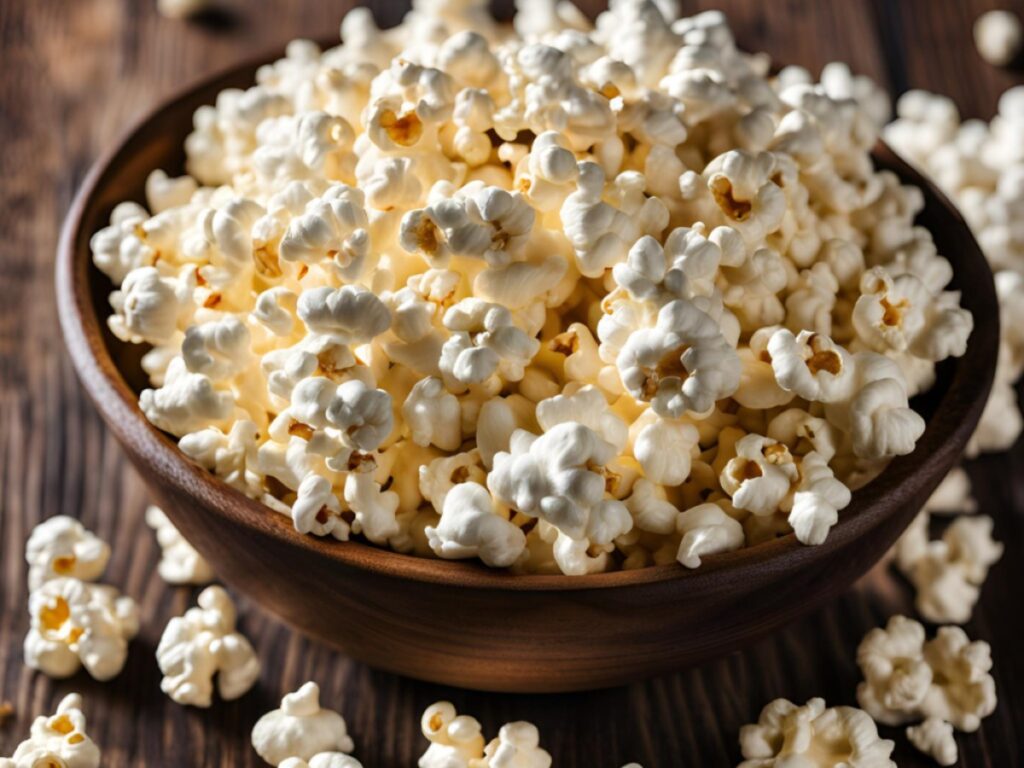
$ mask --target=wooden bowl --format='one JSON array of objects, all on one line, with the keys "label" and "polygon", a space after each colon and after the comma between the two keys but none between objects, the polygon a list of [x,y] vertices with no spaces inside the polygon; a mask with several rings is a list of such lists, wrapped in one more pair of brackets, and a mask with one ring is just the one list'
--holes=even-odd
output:
[{"label": "wooden bowl", "polygon": [[168,515],[212,565],[223,580],[297,628],[372,666],[426,680],[477,689],[517,692],[554,692],[612,686],[721,656],[789,622],[842,591],[880,559],[959,456],[979,417],[991,385],[998,347],[998,311],[991,274],[966,224],[944,196],[883,146],[876,161],[924,190],[926,205],[920,219],[955,269],[954,287],[963,291],[963,305],[974,314],[975,327],[966,356],[940,364],[936,386],[914,404],[926,416],[927,428],[912,454],[895,460],[878,479],[857,492],[822,546],[805,547],[789,536],[735,552],[706,558],[698,571],[672,565],[578,577],[513,575],[473,563],[420,559],[355,541],[344,543],[297,534],[288,521],[189,462],[168,436],[149,424],[137,406],[137,392],[146,384],[138,364],[140,349],[118,342],[106,329],[110,283],[91,263],[89,237],[106,224],[112,206],[125,199],[143,201],[143,183],[150,169],[181,170],[184,144],[194,110],[225,88],[251,84],[258,62],[246,64],[187,89],[139,122],[113,151],[96,163],[82,185],[65,221],[57,256],[57,292],[65,341],[85,389]]}]

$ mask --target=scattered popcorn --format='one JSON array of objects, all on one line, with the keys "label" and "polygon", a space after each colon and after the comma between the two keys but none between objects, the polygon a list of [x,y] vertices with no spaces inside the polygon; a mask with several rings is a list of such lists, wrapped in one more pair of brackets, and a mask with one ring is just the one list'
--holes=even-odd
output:
[{"label": "scattered popcorn", "polygon": [[552,756],[539,746],[539,732],[533,724],[524,721],[509,723],[501,727],[497,737],[485,745],[480,723],[473,717],[458,714],[451,703],[442,701],[433,704],[425,710],[421,719],[421,730],[431,744],[417,762],[419,768],[534,768],[551,768]]},{"label": "scattered popcorn", "polygon": [[789,765],[826,766],[843,765],[852,768],[896,768],[891,758],[894,742],[879,737],[876,725],[867,712],[851,707],[826,708],[824,699],[815,698],[800,707],[785,699],[777,699],[765,706],[756,725],[744,725],[740,732],[740,746],[744,760],[738,768],[782,768]]},{"label": "scattered popcorn", "polygon": [[[914,220],[924,202],[921,193],[873,166],[870,153],[888,113],[886,98],[870,81],[832,63],[815,79],[796,67],[770,77],[767,58],[738,50],[723,14],[682,17],[672,1],[620,0],[591,23],[568,3],[524,1],[513,26],[495,24],[480,1],[422,1],[395,28],[380,30],[367,9],[355,9],[342,21],[342,44],[323,50],[307,40],[291,43],[283,59],[259,69],[252,88],[227,90],[196,112],[185,146],[187,176],[154,171],[146,183],[146,204],[123,202],[91,240],[94,262],[112,281],[110,329],[126,343],[148,343],[139,407],[197,463],[291,521],[298,532],[346,540],[354,536],[421,557],[475,558],[494,568],[579,575],[673,560],[696,568],[705,558],[790,533],[806,545],[823,543],[856,489],[879,474],[892,457],[911,453],[925,426],[908,401],[931,385],[937,362],[963,354],[974,322],[949,286],[953,269]],[[949,111],[940,109],[933,144],[948,142]],[[1018,350],[1003,365],[1024,367],[1024,341]]]},{"label": "scattered popcorn", "polygon": [[991,535],[993,519],[986,515],[957,517],[946,529],[940,539],[931,542],[928,537],[928,512],[923,512],[902,537],[896,548],[898,566],[912,583],[916,591],[915,607],[922,617],[933,623],[963,624],[969,621],[990,567],[1001,558],[1004,548],[1002,544],[993,540]]},{"label": "scattered popcorn", "polygon": [[[320,708],[319,699],[320,691],[317,683],[307,682],[298,691],[288,694],[282,699],[281,708],[263,715],[253,728],[251,740],[255,750],[267,763],[277,766],[285,765],[288,759],[304,760],[314,768],[350,768],[346,763],[335,760],[330,755],[335,752],[348,753],[353,749],[353,742],[348,734],[345,720],[335,711]],[[292,762],[295,768],[303,764]],[[351,768],[357,768],[357,762]]]},{"label": "scattered popcorn", "polygon": [[950,766],[955,765],[958,759],[958,749],[952,725],[938,718],[927,718],[918,725],[910,726],[906,729],[906,735],[911,744],[920,751],[930,756],[941,766]]},{"label": "scattered popcorn", "polygon": [[47,519],[34,528],[26,544],[26,559],[29,565],[28,585],[30,592],[38,589],[48,580],[69,577],[88,582],[96,581],[102,576],[110,556],[110,550],[107,544],[85,528],[78,520],[61,515]]},{"label": "scattered popcorn", "polygon": [[205,589],[198,597],[198,607],[190,609],[181,617],[172,618],[165,629],[156,651],[157,662],[163,675],[161,689],[177,703],[206,708],[212,705],[213,677],[217,675],[217,690],[223,700],[234,700],[247,692],[258,681],[260,663],[249,641],[236,630],[236,615],[234,603],[224,589],[214,586]]},{"label": "scattered popcorn", "polygon": [[1024,44],[1024,29],[1018,16],[1014,12],[1003,10],[991,10],[982,14],[975,22],[973,30],[974,40],[979,53],[987,62],[996,66],[1004,66],[1010,63],[1019,55]]},{"label": "scattered popcorn", "polygon": [[971,494],[971,482],[967,473],[962,467],[958,466],[952,469],[940,483],[924,505],[923,510],[936,515],[971,514],[977,511],[977,503]]},{"label": "scattered popcorn", "polygon": [[[959,208],[972,229],[995,274],[1001,317],[1000,350],[993,388],[980,421],[966,449],[966,455],[1007,450],[1016,440],[1024,426],[1014,386],[1024,369],[1024,339],[1020,336],[1024,265],[1024,239],[1014,224],[1024,212],[1024,192],[1020,136],[1024,128],[1024,87],[1019,86],[1006,91],[999,100],[999,112],[989,124],[976,120],[961,121],[957,108],[949,98],[917,90],[907,91],[897,102],[897,119],[884,128],[884,137],[890,145],[932,178]],[[994,10],[980,17],[975,27],[976,40],[987,39],[985,45],[1005,46],[1015,36],[1020,46],[1020,21],[1011,13]],[[935,258],[918,255],[915,259],[939,265]],[[922,279],[926,272],[918,270]]]},{"label": "scattered popcorn", "polygon": [[86,732],[86,719],[81,710],[82,700],[78,693],[70,693],[61,700],[54,715],[37,717],[32,724],[29,738],[20,744],[10,758],[0,758],[0,768],[43,768],[47,766],[60,766],[64,768],[99,768],[101,755],[99,749]]},{"label": "scattered popcorn", "polygon": [[858,649],[857,660],[865,679],[857,688],[859,704],[875,719],[888,725],[899,725],[909,722],[924,721],[907,729],[908,738],[919,749],[931,755],[942,765],[952,765],[956,761],[957,749],[952,729],[974,732],[996,706],[995,684],[990,672],[992,665],[989,645],[983,641],[971,642],[960,627],[940,627],[934,639],[926,640],[924,626],[903,616],[893,616],[885,628],[874,629],[865,636]]},{"label": "scattered popcorn", "polygon": [[63,577],[48,581],[32,592],[29,598],[30,627],[24,642],[24,658],[26,665],[54,678],[70,677],[83,666],[92,677],[101,681],[109,680],[120,672],[127,658],[128,641],[138,633],[139,625],[138,607],[131,598],[120,595],[114,587],[87,583],[75,578]]},{"label": "scattered popcorn", "polygon": [[179,532],[159,507],[151,505],[146,509],[145,518],[147,525],[155,531],[157,539],[162,551],[161,561],[158,565],[158,572],[165,581],[171,584],[205,585],[214,579],[212,568],[205,560]]}]

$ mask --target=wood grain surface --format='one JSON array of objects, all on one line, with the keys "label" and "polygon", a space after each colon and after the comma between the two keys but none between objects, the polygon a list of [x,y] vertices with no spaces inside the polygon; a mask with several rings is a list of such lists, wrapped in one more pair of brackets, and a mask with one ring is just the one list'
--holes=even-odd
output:
[{"label": "wood grain surface", "polygon": [[[15,714],[0,720],[0,755],[10,754],[37,713],[50,713],[62,694],[75,689],[84,695],[91,732],[109,766],[259,766],[247,740],[251,725],[285,693],[310,678],[321,684],[323,702],[343,712],[356,739],[356,754],[368,768],[411,768],[424,746],[417,723],[422,709],[437,698],[449,698],[493,733],[506,720],[525,718],[537,723],[557,768],[615,768],[633,759],[648,768],[732,766],[738,761],[737,732],[773,697],[825,696],[831,704],[853,704],[858,674],[853,655],[862,634],[896,612],[910,610],[910,590],[898,577],[880,567],[839,600],[745,651],[700,668],[619,689],[568,696],[495,696],[420,684],[366,668],[297,635],[246,601],[241,602],[241,627],[257,647],[266,668],[258,687],[240,701],[203,711],[181,708],[162,695],[153,652],[166,621],[193,603],[193,590],[167,587],[154,573],[159,549],[141,517],[147,501],[145,488],[82,394],[62,348],[52,287],[53,252],[61,219],[88,165],[134,119],[182,83],[296,37],[331,35],[349,3],[338,0],[225,1],[201,23],[170,22],[157,16],[150,0],[0,0],[0,601],[0,703],[9,702]],[[1022,76],[984,65],[970,40],[970,24],[995,0],[725,0],[683,4],[687,13],[711,6],[727,10],[742,46],[770,52],[777,61],[816,67],[839,58],[895,91],[918,86],[949,93],[966,116],[991,117],[998,95]],[[84,675],[56,683],[23,667],[20,647],[27,623],[23,546],[32,525],[59,512],[75,516],[111,543],[114,554],[106,579],[140,601],[144,626],[122,675],[100,685]],[[1003,768],[1024,764],[1024,620],[1019,604],[1024,575],[1024,447],[1005,455],[986,457],[968,465],[982,510],[996,517],[996,533],[1008,549],[989,577],[968,633],[992,643],[1000,706],[976,734],[960,737],[961,766]],[[896,740],[899,766],[929,765],[894,728],[882,731]],[[374,7],[382,23],[399,17],[402,4],[382,1]],[[1024,1],[1009,4],[1024,16]]]}]

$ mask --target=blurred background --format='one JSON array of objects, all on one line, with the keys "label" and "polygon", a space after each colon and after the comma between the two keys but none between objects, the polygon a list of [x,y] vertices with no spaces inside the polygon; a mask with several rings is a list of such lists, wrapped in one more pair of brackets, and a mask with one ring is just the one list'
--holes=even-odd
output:
[{"label": "blurred background", "polygon": [[[833,705],[854,703],[856,647],[865,631],[911,605],[910,586],[882,565],[843,598],[746,651],[698,669],[620,689],[570,696],[498,696],[450,690],[377,673],[297,636],[244,599],[240,605],[242,629],[255,643],[266,668],[259,687],[241,700],[205,711],[181,708],[162,695],[153,650],[166,621],[194,602],[192,590],[169,587],[152,575],[159,548],[143,522],[146,490],[84,398],[62,348],[52,287],[52,256],[63,216],[87,168],[135,120],[185,84],[245,59],[279,53],[288,40],[302,36],[333,44],[348,3],[342,0],[219,0],[193,20],[173,20],[158,14],[155,0],[0,0],[0,600],[0,701],[13,711],[0,719],[0,755],[10,754],[37,713],[50,712],[62,694],[75,689],[84,695],[92,738],[103,747],[105,766],[254,766],[261,763],[248,744],[254,720],[308,678],[321,683],[323,702],[343,712],[356,741],[356,754],[368,768],[408,768],[424,749],[418,721],[424,706],[442,697],[481,720],[488,734],[510,719],[534,720],[558,768],[614,768],[634,760],[649,768],[728,766],[738,763],[737,731],[777,695],[800,701],[821,694]],[[715,7],[727,12],[740,46],[769,53],[778,65],[799,64],[815,73],[835,59],[874,79],[895,97],[911,87],[949,95],[965,117],[992,118],[1001,92],[1024,81],[1019,60],[998,69],[980,58],[971,28],[980,13],[999,6],[1024,16],[1024,2],[1017,0],[722,0],[681,3],[684,16]],[[107,577],[142,604],[143,631],[132,647],[127,668],[116,680],[102,686],[83,675],[61,683],[33,673],[21,664],[21,643],[27,624],[23,543],[34,524],[54,514],[72,514],[113,545],[114,558]],[[996,534],[1008,550],[989,578],[967,633],[992,643],[1000,706],[978,733],[959,738],[962,767],[1024,765],[1024,625],[1020,603],[1024,565],[1024,448],[986,457],[967,463],[981,510],[996,517]],[[370,2],[380,25],[395,24],[408,7],[402,2]],[[899,736],[895,758],[900,766],[930,765]],[[511,2],[494,3],[497,17],[510,18]],[[577,2],[592,17],[604,4]]]}]

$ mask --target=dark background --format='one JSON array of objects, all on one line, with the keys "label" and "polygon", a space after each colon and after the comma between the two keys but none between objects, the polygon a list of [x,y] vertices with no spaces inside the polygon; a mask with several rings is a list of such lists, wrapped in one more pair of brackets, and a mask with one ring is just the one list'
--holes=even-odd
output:
[{"label": "dark background", "polygon": [[[143,521],[147,491],[81,392],[62,347],[52,286],[53,254],[62,217],[90,163],[136,118],[185,83],[299,37],[333,37],[349,1],[225,0],[200,24],[164,20],[150,0],[0,0],[0,601],[0,702],[10,702],[16,713],[0,723],[0,755],[10,754],[37,714],[50,713],[64,692],[82,692],[91,736],[102,748],[104,766],[261,766],[248,741],[252,723],[308,678],[320,683],[323,703],[344,713],[356,742],[356,754],[367,768],[411,768],[426,745],[419,732],[419,714],[430,702],[444,697],[482,721],[490,737],[505,720],[534,720],[558,768],[616,768],[633,759],[648,768],[735,766],[738,730],[775,696],[801,701],[820,694],[832,705],[853,704],[859,674],[853,657],[860,638],[895,612],[910,612],[910,587],[880,567],[843,598],[746,651],[694,670],[618,689],[578,695],[536,697],[486,695],[421,684],[371,670],[293,633],[247,600],[240,601],[241,628],[256,645],[265,669],[259,686],[240,701],[203,711],[182,708],[160,693],[154,650],[166,621],[193,603],[194,591],[166,586],[154,573],[159,548]],[[1022,81],[1020,72],[994,69],[979,58],[969,32],[978,13],[998,5],[990,0],[723,0],[683,4],[687,14],[713,6],[727,10],[741,46],[769,52],[777,63],[798,63],[817,71],[826,61],[843,60],[896,93],[917,86],[953,96],[965,116],[991,118],[1000,92]],[[100,685],[84,674],[56,683],[24,667],[20,648],[27,624],[24,543],[33,525],[59,512],[77,517],[112,545],[114,556],[105,579],[141,602],[143,628],[122,675]],[[1024,764],[1024,592],[1024,447],[1007,454],[969,464],[981,510],[996,517],[996,536],[1006,543],[1006,555],[993,569],[967,633],[992,643],[1000,705],[977,734],[960,736],[961,766],[1003,768]],[[882,731],[896,740],[899,766],[932,765],[891,728]],[[404,3],[371,3],[383,24],[400,19]],[[1002,3],[1024,17],[1024,1]]]}]

